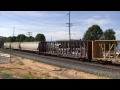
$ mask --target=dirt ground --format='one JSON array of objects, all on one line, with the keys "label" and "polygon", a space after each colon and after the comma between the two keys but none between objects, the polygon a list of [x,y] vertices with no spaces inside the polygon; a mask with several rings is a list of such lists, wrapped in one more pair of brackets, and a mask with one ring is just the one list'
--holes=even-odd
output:
[{"label": "dirt ground", "polygon": [[62,68],[51,65],[50,65],[43,63],[28,59],[23,58],[16,56],[12,56],[11,61],[12,61],[11,63],[8,57],[4,59],[5,63],[0,63],[0,79],[7,79],[5,78],[9,79],[13,78],[18,79],[109,79],[109,78],[102,76],[95,75],[86,73],[84,72],[71,69]]}]

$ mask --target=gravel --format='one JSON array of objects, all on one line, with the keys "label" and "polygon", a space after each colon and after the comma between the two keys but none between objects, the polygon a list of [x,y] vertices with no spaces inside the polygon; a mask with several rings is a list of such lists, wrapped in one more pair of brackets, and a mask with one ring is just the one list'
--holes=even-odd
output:
[{"label": "gravel", "polygon": [[22,52],[23,53],[18,52],[20,53],[16,53],[16,50],[15,52],[11,52],[14,54],[25,58],[29,58],[30,59],[35,60],[46,63],[61,67],[73,69],[82,71],[93,74],[96,74],[100,76],[104,76],[114,79],[120,79],[120,67],[115,67],[115,65],[112,69],[112,66],[102,65],[100,65],[96,64],[96,65],[91,63],[90,66],[87,62],[75,61],[67,59],[62,59],[64,58],[57,59],[54,57],[49,58],[48,56],[48,58],[44,56],[33,54],[30,53],[30,54]]}]

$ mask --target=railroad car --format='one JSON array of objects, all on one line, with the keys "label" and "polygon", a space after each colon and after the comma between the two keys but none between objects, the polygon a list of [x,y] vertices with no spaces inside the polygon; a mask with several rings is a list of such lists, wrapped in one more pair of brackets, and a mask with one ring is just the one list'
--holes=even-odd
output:
[{"label": "railroad car", "polygon": [[107,62],[120,63],[120,40],[95,40],[93,41],[92,42],[92,58],[93,60],[97,60],[99,62],[103,61],[101,62]]},{"label": "railroad car", "polygon": [[40,47],[39,46],[40,42],[21,42],[20,45],[20,50],[24,51],[37,52],[38,54],[39,50]]},{"label": "railroad car", "polygon": [[19,50],[20,48],[20,42],[12,42],[11,45],[11,49],[14,49]]},{"label": "railroad car", "polygon": [[43,42],[41,43],[43,47],[40,48],[44,48],[43,52],[40,53],[42,53],[50,55],[56,55],[62,57],[76,58],[79,59],[85,59],[89,61],[92,59],[92,52],[91,54],[92,50],[92,41],[86,41],[77,40],[73,41],[62,41],[56,42],[58,41],[53,42],[55,41],[51,42]]},{"label": "railroad car", "polygon": [[16,42],[12,43],[8,42],[4,43],[4,48],[10,48],[11,46],[11,49],[15,49],[19,50],[24,51],[36,52],[38,54],[51,55],[55,55],[61,57],[73,58],[85,60],[90,61],[92,60],[100,62],[102,61],[103,62],[115,62],[120,63],[120,48],[117,47],[120,47],[120,41],[118,40],[99,40],[89,41],[85,40],[87,41],[79,40],[72,40],[70,41],[57,41],[47,42],[49,41],[45,42]]},{"label": "railroad car", "polygon": [[10,42],[6,42],[5,44],[4,42],[4,47],[5,49],[9,49],[11,45],[11,43]]}]

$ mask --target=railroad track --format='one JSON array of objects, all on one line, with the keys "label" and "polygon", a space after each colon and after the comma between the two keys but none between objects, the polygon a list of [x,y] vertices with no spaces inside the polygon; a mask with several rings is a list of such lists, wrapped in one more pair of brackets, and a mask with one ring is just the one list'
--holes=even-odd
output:
[{"label": "railroad track", "polygon": [[[76,60],[63,58],[56,57],[50,56],[39,55],[31,53],[23,52],[22,52],[11,50],[11,54],[13,54],[24,58],[28,58],[34,60],[35,60],[46,63],[58,66],[60,67],[73,69],[83,71],[88,73],[100,75],[109,77],[111,78],[120,79],[120,68],[119,66],[107,65],[96,64],[95,62],[84,62]],[[1,51],[5,52],[10,53],[10,50],[2,49],[0,49]]]}]

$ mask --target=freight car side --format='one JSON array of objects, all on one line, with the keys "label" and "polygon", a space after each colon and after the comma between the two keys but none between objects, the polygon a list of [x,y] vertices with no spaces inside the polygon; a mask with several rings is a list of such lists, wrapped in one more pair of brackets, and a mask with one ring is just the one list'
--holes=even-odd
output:
[{"label": "freight car side", "polygon": [[22,51],[28,51],[35,52],[39,52],[39,43],[41,42],[21,42],[20,47]]},{"label": "freight car side", "polygon": [[4,47],[5,49],[9,49],[11,45],[11,43],[10,42],[6,42],[5,44],[4,42]]},{"label": "freight car side", "polygon": [[20,50],[20,42],[14,42],[12,43],[11,44],[11,49]]},{"label": "freight car side", "polygon": [[60,57],[64,57],[73,58],[82,59],[86,60],[91,61],[92,57],[92,41],[88,41],[76,40],[72,40],[70,41],[57,41],[53,42],[55,41],[49,42],[42,42],[41,48],[43,48],[41,52],[39,53],[43,53],[47,55],[55,55]]},{"label": "freight car side", "polygon": [[120,51],[119,53],[120,49],[120,46],[119,48],[120,44],[120,40],[94,40],[96,41],[92,41],[92,59],[97,60],[99,62],[109,62],[120,63]]}]

